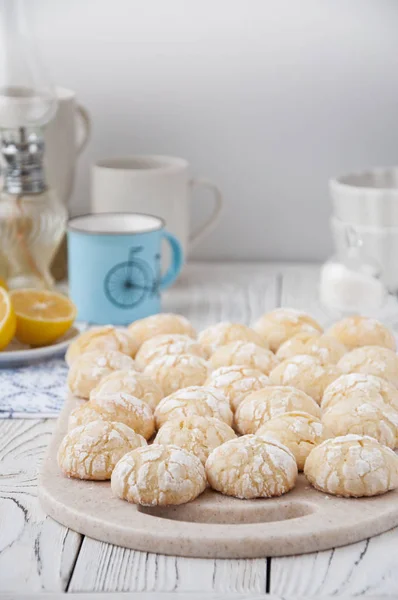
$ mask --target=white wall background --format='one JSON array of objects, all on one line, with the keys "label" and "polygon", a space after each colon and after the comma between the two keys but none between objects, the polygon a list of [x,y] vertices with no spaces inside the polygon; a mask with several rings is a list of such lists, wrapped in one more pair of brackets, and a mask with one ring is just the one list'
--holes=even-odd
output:
[{"label": "white wall background", "polygon": [[[328,224],[330,209],[327,187],[328,176],[370,165],[394,164],[398,155],[398,0],[36,0],[34,21],[39,45],[55,82],[76,90],[81,101],[90,109],[94,122],[93,139],[80,164],[72,211],[85,212],[89,204],[89,166],[96,158],[130,153],[163,153],[185,157],[193,164],[193,172],[211,177],[223,190],[227,206],[220,227],[194,252],[197,258],[292,259],[322,259],[332,250]],[[206,197],[195,198],[193,218],[198,221],[208,210]]]}]

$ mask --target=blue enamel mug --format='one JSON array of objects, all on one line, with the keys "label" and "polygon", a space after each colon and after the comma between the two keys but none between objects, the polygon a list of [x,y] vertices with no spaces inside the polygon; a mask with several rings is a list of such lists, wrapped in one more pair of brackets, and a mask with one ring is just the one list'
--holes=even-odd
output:
[{"label": "blue enamel mug", "polygon": [[[160,293],[174,282],[182,268],[183,256],[181,245],[175,237],[165,230],[163,220],[155,216],[137,213],[102,213],[81,216],[73,218],[68,222],[68,255],[69,289],[70,297],[77,307],[79,320],[100,324],[110,323],[124,325],[161,311],[161,298]],[[171,245],[171,264],[165,275],[161,274],[161,246],[164,239]]]}]

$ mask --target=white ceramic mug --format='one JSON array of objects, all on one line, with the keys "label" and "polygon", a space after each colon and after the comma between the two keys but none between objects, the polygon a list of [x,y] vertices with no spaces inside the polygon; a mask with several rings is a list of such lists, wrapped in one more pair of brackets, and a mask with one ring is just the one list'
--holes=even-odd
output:
[{"label": "white ceramic mug", "polygon": [[46,149],[45,154],[45,165],[48,184],[56,190],[60,199],[67,205],[72,194],[75,175],[76,160],[87,144],[90,136],[91,128],[90,118],[87,110],[77,102],[75,92],[64,88],[57,88],[58,107],[55,117],[46,127],[45,136]]},{"label": "white ceramic mug", "polygon": [[353,230],[361,241],[364,254],[368,257],[374,259],[380,267],[382,279],[390,292],[393,293],[398,293],[398,264],[397,260],[398,252],[398,227],[384,228],[359,225],[353,225],[332,217],[331,222],[331,228],[335,247],[337,252],[345,253],[348,246],[348,232]]},{"label": "white ceramic mug", "polygon": [[[188,161],[184,159],[166,156],[145,155],[100,160],[94,165],[92,173],[92,184],[91,207],[93,213],[110,212],[140,212],[154,215],[163,219],[166,223],[168,231],[179,239],[185,255],[201,239],[211,231],[219,219],[223,203],[222,194],[216,185],[206,179],[200,178],[190,178]],[[214,196],[214,208],[211,216],[194,231],[189,232],[189,220],[192,191],[196,187],[204,187],[211,190]]]},{"label": "white ceramic mug", "polygon": [[341,221],[355,225],[375,227],[398,227],[398,168],[375,168],[360,172],[343,175],[330,181],[330,191],[332,198],[334,216]]}]

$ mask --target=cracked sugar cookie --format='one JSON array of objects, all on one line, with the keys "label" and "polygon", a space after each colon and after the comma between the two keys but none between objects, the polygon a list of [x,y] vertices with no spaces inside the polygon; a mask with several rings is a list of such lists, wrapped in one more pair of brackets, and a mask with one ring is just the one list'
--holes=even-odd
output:
[{"label": "cracked sugar cookie", "polygon": [[300,354],[305,354],[303,349],[309,340],[314,340],[322,334],[318,331],[311,332],[303,332],[299,333],[288,339],[279,347],[276,353],[276,357],[280,362],[284,360]]},{"label": "cracked sugar cookie", "polygon": [[269,375],[270,383],[274,385],[291,386],[301,390],[313,398],[316,402],[320,403],[325,389],[333,381],[341,374],[340,370],[334,365],[327,364],[323,365],[316,357],[307,355],[298,355],[284,361],[274,368]]},{"label": "cracked sugar cookie", "polygon": [[[317,337],[312,337],[304,343],[300,343],[301,351],[295,353],[292,357],[296,355],[308,355],[316,357],[322,364],[336,364],[347,351],[347,348],[336,338],[326,335],[321,335]],[[283,351],[283,347],[290,342],[288,340],[281,348]],[[276,356],[280,357],[279,349]]]},{"label": "cracked sugar cookie", "polygon": [[270,419],[292,411],[300,411],[308,413],[319,419],[321,412],[319,406],[312,398],[303,392],[295,388],[287,386],[272,386],[270,385],[252,393],[245,398],[238,408],[235,414],[235,424],[238,432],[242,434],[249,434],[256,433],[259,428]]},{"label": "cracked sugar cookie", "polygon": [[90,394],[90,400],[97,400],[97,398],[123,392],[127,393],[142,400],[154,411],[159,402],[164,396],[163,390],[149,377],[132,369],[128,370],[118,370],[102,378]]},{"label": "cracked sugar cookie", "polygon": [[112,395],[102,395],[75,409],[71,413],[69,419],[69,429],[100,419],[107,421],[119,422],[125,424],[137,433],[148,439],[152,436],[155,430],[155,422],[153,413],[150,407],[143,401],[131,395],[124,392],[120,392]]},{"label": "cracked sugar cookie", "polygon": [[392,448],[397,447],[398,423],[398,413],[387,406],[383,408],[379,405],[374,404],[365,398],[353,397],[341,402],[337,403],[326,410],[322,414],[322,422],[333,437],[351,434],[366,435],[374,438],[382,444]]},{"label": "cracked sugar cookie", "polygon": [[236,438],[236,435],[231,427],[221,420],[211,417],[205,417],[196,415],[192,415],[181,419],[173,419],[166,422],[160,429],[156,436],[154,443],[166,445],[171,444],[183,448],[192,453],[200,459],[203,464],[206,462],[208,456],[212,450],[228,440]]},{"label": "cracked sugar cookie", "polygon": [[357,373],[353,373],[340,376],[326,388],[322,399],[321,406],[322,410],[325,410],[336,404],[352,398],[360,399],[377,405],[383,408],[389,407],[398,412],[398,390],[393,384],[382,378],[372,375]]},{"label": "cracked sugar cookie", "polygon": [[60,444],[57,457],[59,467],[66,476],[74,478],[90,480],[109,480],[116,464],[126,453],[138,447],[147,446],[144,438],[122,423],[109,422],[98,420],[75,428],[68,432]]},{"label": "cracked sugar cookie", "polygon": [[373,496],[385,493],[398,487],[398,457],[392,450],[380,444],[374,439],[370,437],[357,435],[348,435],[327,440],[312,450],[306,461],[304,472],[308,480],[316,489],[329,494],[346,497],[354,497]]},{"label": "cracked sugar cookie", "polygon": [[177,334],[164,334],[155,336],[144,342],[137,353],[135,358],[136,368],[143,371],[152,361],[158,358],[169,355],[173,355],[190,354],[198,356],[204,359],[208,359],[208,355],[204,347],[198,342],[187,335]]},{"label": "cracked sugar cookie", "polygon": [[263,339],[267,341],[271,350],[276,352],[281,345],[287,340],[291,338],[295,335],[303,332],[315,335],[323,330],[319,323],[309,315],[303,312],[294,309],[286,308],[279,308],[266,313],[255,323],[254,328]]},{"label": "cracked sugar cookie", "polygon": [[209,363],[201,357],[189,354],[183,354],[181,355],[170,355],[161,357],[154,360],[145,368],[144,374],[152,378],[162,389],[166,396],[171,394],[179,389],[191,386],[203,385],[209,373]]},{"label": "cracked sugar cookie", "polygon": [[308,413],[299,411],[292,411],[273,418],[266,422],[257,430],[256,434],[267,439],[274,439],[284,445],[291,451],[295,458],[299,471],[303,470],[306,459],[313,448],[323,442],[328,436],[325,428],[319,419]]},{"label": "cracked sugar cookie", "polygon": [[268,385],[269,381],[268,377],[259,370],[237,365],[226,367],[221,367],[213,372],[206,381],[205,385],[213,387],[220,391],[229,400],[232,410],[235,411],[246,396],[252,392],[263,388]]},{"label": "cracked sugar cookie", "polygon": [[221,392],[209,386],[204,387],[198,386],[191,386],[177,391],[162,400],[157,407],[155,413],[156,427],[159,428],[163,426],[166,421],[173,419],[181,419],[196,415],[204,417],[213,417],[224,421],[227,425],[232,426],[233,416],[229,401]]},{"label": "cracked sugar cookie", "polygon": [[208,481],[212,488],[226,495],[244,499],[279,496],[294,488],[297,476],[297,465],[294,457],[288,449],[278,442],[264,439],[255,435],[247,435],[227,442],[213,450],[206,462],[206,472]]},{"label": "cracked sugar cookie", "polygon": [[392,350],[396,350],[396,344],[394,335],[389,329],[380,322],[375,319],[361,316],[350,316],[334,324],[327,332],[328,335],[335,337],[350,350],[362,346],[369,346],[373,345],[388,348]]},{"label": "cracked sugar cookie", "polygon": [[133,322],[128,328],[129,333],[137,342],[140,347],[146,340],[162,334],[181,334],[186,335],[196,340],[197,335],[195,330],[188,319],[187,319],[181,315],[170,313],[162,313],[154,315]]},{"label": "cracked sugar cookie", "polygon": [[224,366],[240,365],[259,370],[266,375],[280,362],[271,351],[252,342],[240,341],[236,341],[217,348],[210,358],[210,363],[214,370]]},{"label": "cracked sugar cookie", "polygon": [[95,351],[100,351],[104,352],[111,351],[118,351],[129,356],[134,357],[138,349],[138,344],[130,334],[127,329],[119,328],[109,325],[106,326],[94,327],[82,333],[76,340],[72,341],[67,350],[65,357],[66,362],[70,366],[77,357],[84,353]]},{"label": "cracked sugar cookie", "polygon": [[251,342],[261,347],[268,348],[267,342],[262,339],[260,335],[251,328],[243,324],[228,322],[220,322],[207,328],[201,332],[198,337],[198,340],[203,346],[207,348],[210,355],[218,348],[235,341],[242,341]]},{"label": "cracked sugar cookie", "polygon": [[67,380],[70,391],[76,396],[87,399],[92,391],[104,377],[117,370],[130,369],[134,369],[134,362],[132,358],[117,351],[91,351],[80,356],[78,360],[74,361],[69,371]]},{"label": "cracked sugar cookie", "polygon": [[206,477],[204,468],[200,460],[191,453],[175,445],[166,445],[153,444],[144,448],[139,448],[125,455],[117,464],[112,474],[111,485],[113,494],[129,502],[146,506],[178,505],[192,501],[206,489]]},{"label": "cracked sugar cookie", "polygon": [[343,373],[360,373],[377,376],[385,379],[391,382],[394,386],[398,388],[398,355],[390,349],[373,345],[375,346],[362,346],[351,351],[341,358],[337,365]]}]

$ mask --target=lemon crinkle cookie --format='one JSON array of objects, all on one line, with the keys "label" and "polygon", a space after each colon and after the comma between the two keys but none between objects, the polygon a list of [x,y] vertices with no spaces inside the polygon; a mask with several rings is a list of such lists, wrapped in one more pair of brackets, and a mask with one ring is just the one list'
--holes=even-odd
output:
[{"label": "lemon crinkle cookie", "polygon": [[82,354],[92,351],[101,351],[105,352],[114,350],[130,356],[134,357],[138,349],[138,345],[134,339],[129,333],[127,329],[119,328],[109,325],[94,327],[84,332],[75,340],[71,342],[66,353],[65,359],[69,367],[74,361],[78,357]]},{"label": "lemon crinkle cookie", "polygon": [[284,385],[296,387],[312,397],[316,402],[320,403],[325,389],[333,381],[341,374],[340,370],[335,365],[327,364],[322,364],[318,358],[308,355],[298,355],[284,361],[275,367],[269,376],[270,383],[274,385]]},{"label": "lemon crinkle cookie", "polygon": [[164,396],[163,390],[149,377],[132,369],[121,369],[113,372],[103,378],[90,393],[90,400],[96,400],[102,396],[109,396],[120,392],[124,392],[143,400],[153,411]]},{"label": "lemon crinkle cookie", "polygon": [[143,343],[136,355],[135,360],[137,369],[143,370],[155,359],[168,355],[194,354],[205,359],[208,358],[207,353],[202,345],[187,335],[179,334],[164,334],[152,337]]},{"label": "lemon crinkle cookie", "polygon": [[116,464],[124,454],[138,447],[147,446],[144,438],[122,423],[97,420],[75,428],[68,432],[60,444],[57,457],[59,467],[66,476],[74,478],[92,480],[109,480]]},{"label": "lemon crinkle cookie", "polygon": [[279,308],[266,313],[255,323],[254,328],[269,345],[270,349],[275,352],[287,340],[297,334],[303,332],[316,335],[318,333],[323,331],[319,323],[309,315],[303,312],[289,308]]},{"label": "lemon crinkle cookie", "polygon": [[327,440],[312,450],[305,463],[304,473],[309,481],[316,489],[329,494],[346,497],[358,497],[379,495],[398,487],[398,456],[390,449],[380,444],[374,439],[368,436],[352,435],[346,435]]},{"label": "lemon crinkle cookie", "polygon": [[191,386],[177,391],[162,400],[157,407],[155,413],[156,425],[158,429],[167,421],[173,419],[181,419],[196,415],[204,417],[213,417],[222,420],[228,425],[232,425],[233,415],[230,405],[229,400],[218,390],[209,386]]},{"label": "lemon crinkle cookie", "polygon": [[205,417],[196,415],[192,415],[186,418],[169,420],[161,427],[153,443],[162,444],[172,444],[183,448],[191,452],[200,459],[204,465],[208,456],[213,449],[225,442],[236,437],[236,435],[231,427],[221,420],[211,417]]},{"label": "lemon crinkle cookie", "polygon": [[379,321],[372,318],[361,316],[350,316],[332,325],[327,332],[327,334],[335,337],[350,350],[362,346],[374,345],[396,350],[396,342],[393,333],[384,325]]},{"label": "lemon crinkle cookie", "polygon": [[244,499],[279,496],[287,492],[294,487],[297,476],[297,465],[293,455],[287,448],[278,442],[271,440],[266,440],[256,435],[247,435],[227,442],[213,450],[206,462],[206,470],[208,481],[212,488],[226,495]]},{"label": "lemon crinkle cookie", "polygon": [[218,348],[235,341],[242,341],[254,343],[261,347],[268,348],[267,342],[256,332],[251,328],[243,324],[230,322],[224,321],[226,322],[220,322],[205,329],[199,334],[198,339],[201,344],[208,349],[209,354],[211,354]]},{"label": "lemon crinkle cookie", "polygon": [[130,324],[128,328],[129,333],[137,342],[140,347],[146,340],[147,340],[155,336],[163,334],[182,334],[187,335],[192,338],[196,338],[197,336],[196,332],[189,320],[181,315],[170,313],[160,313],[136,321]]},{"label": "lemon crinkle cookie", "polygon": [[298,411],[283,414],[267,421],[257,430],[256,434],[267,439],[274,439],[278,441],[288,448],[295,457],[299,471],[303,470],[306,459],[313,448],[325,440],[328,436],[325,428],[319,419],[308,413]]},{"label": "lemon crinkle cookie", "polygon": [[221,367],[212,372],[205,384],[215,388],[225,395],[230,402],[232,410],[235,411],[246,396],[252,392],[263,388],[268,385],[269,381],[268,377],[258,370],[239,365],[233,365],[228,367]]},{"label": "lemon crinkle cookie", "polygon": [[88,399],[91,392],[102,379],[114,371],[125,369],[134,369],[134,362],[132,358],[117,351],[91,351],[80,356],[79,359],[74,361],[70,368],[68,376],[68,385],[71,392],[75,395],[82,398]]},{"label": "lemon crinkle cookie", "polygon": [[191,453],[175,445],[167,445],[153,444],[147,447],[139,448],[125,455],[117,464],[112,474],[111,487],[114,495],[129,502],[146,506],[178,505],[192,501],[206,489],[206,477],[204,468],[200,460]]},{"label": "lemon crinkle cookie", "polygon": [[191,386],[203,385],[209,373],[209,363],[201,357],[189,354],[183,354],[181,355],[169,355],[155,359],[145,369],[144,374],[152,378],[162,389],[165,395],[169,395],[179,389]]},{"label": "lemon crinkle cookie", "polygon": [[155,424],[153,412],[149,406],[143,401],[131,395],[124,392],[120,392],[112,395],[103,395],[73,410],[70,415],[69,420],[69,429],[98,419],[123,423],[148,440],[153,434],[155,429]]},{"label": "lemon crinkle cookie", "polygon": [[210,361],[211,366],[215,369],[225,366],[240,365],[259,370],[266,375],[278,364],[278,360],[273,352],[252,342],[240,341],[235,341],[216,349],[212,355]]},{"label": "lemon crinkle cookie", "polygon": [[256,433],[259,428],[267,421],[288,412],[295,411],[300,411],[308,413],[317,418],[320,417],[321,411],[317,403],[309,396],[300,390],[287,386],[268,386],[263,389],[253,392],[244,399],[238,408],[235,415],[235,422],[238,432],[242,434],[249,434]]}]

